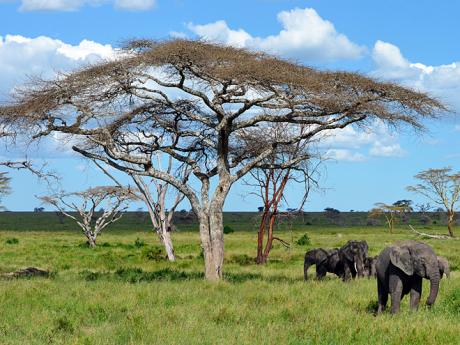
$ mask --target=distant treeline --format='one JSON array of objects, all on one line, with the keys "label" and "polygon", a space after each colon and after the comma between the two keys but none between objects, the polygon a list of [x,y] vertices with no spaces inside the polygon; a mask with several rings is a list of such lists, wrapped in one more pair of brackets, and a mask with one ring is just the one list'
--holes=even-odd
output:
[{"label": "distant treeline", "polygon": [[[319,226],[347,227],[358,226],[386,226],[384,217],[370,217],[370,212],[280,212],[277,225],[280,230]],[[0,230],[7,231],[80,231],[72,220],[62,216],[59,212],[0,212]],[[107,231],[151,231],[151,225],[149,216],[147,212],[135,211],[126,212],[120,221],[112,225]],[[224,224],[236,231],[256,231],[260,220],[260,214],[256,212],[224,212]],[[446,214],[442,212],[410,212],[399,215],[396,227],[409,224],[416,225],[433,226],[446,224]],[[174,214],[174,231],[198,231],[198,225],[195,215],[191,212],[182,211]]]}]

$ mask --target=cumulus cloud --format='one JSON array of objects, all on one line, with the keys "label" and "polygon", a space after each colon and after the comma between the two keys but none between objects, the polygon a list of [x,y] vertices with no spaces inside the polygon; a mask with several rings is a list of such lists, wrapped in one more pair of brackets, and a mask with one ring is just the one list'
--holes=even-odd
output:
[{"label": "cumulus cloud", "polygon": [[457,97],[460,92],[460,62],[455,62],[443,65],[431,66],[419,62],[417,63],[411,62],[405,58],[398,47],[390,43],[377,41],[374,46],[372,53],[372,58],[375,64],[375,70],[371,74],[382,79],[387,79],[399,82],[405,85],[421,91],[429,92],[450,104],[460,110],[460,102]]},{"label": "cumulus cloud", "polygon": [[116,0],[115,2],[115,6],[120,9],[128,10],[133,11],[145,11],[151,9],[155,6],[155,0]]},{"label": "cumulus cloud", "polygon": [[326,151],[325,156],[326,158],[335,160],[339,161],[358,162],[364,161],[366,159],[364,155],[360,153],[345,149],[330,149]]},{"label": "cumulus cloud", "polygon": [[188,24],[189,29],[201,38],[212,41],[239,47],[261,50],[288,57],[310,61],[320,61],[342,59],[355,59],[360,57],[366,52],[366,48],[350,41],[344,34],[337,32],[334,26],[331,22],[321,18],[315,10],[310,8],[281,11],[277,18],[283,28],[278,34],[264,37],[255,37],[242,29],[230,29],[224,20],[202,25]]},{"label": "cumulus cloud", "polygon": [[405,155],[406,153],[401,147],[399,143],[385,145],[385,144],[379,141],[376,141],[373,145],[369,151],[370,156],[389,157],[401,157]]},{"label": "cumulus cloud", "polygon": [[143,11],[152,9],[155,6],[156,0],[84,0],[21,0],[21,5],[19,10],[24,12],[33,11],[75,11],[85,6],[99,6],[108,3],[112,3],[117,8],[122,10],[139,11]]},{"label": "cumulus cloud", "polygon": [[369,156],[376,157],[403,157],[406,153],[398,142],[398,138],[389,132],[387,127],[381,122],[376,121],[368,130],[361,129],[357,130],[356,128],[349,126],[342,129],[337,129],[330,132],[324,133],[319,142],[319,149],[324,152],[326,157],[337,160],[355,162],[365,161]]},{"label": "cumulus cloud", "polygon": [[116,53],[115,49],[108,45],[103,45],[92,41],[86,40],[81,41],[78,45],[71,45],[58,40],[43,36],[33,38],[29,38],[17,35],[7,35],[4,37],[0,36],[0,74],[2,77],[2,82],[0,85],[0,97],[5,96],[13,87],[23,83],[28,75],[39,75],[45,78],[52,77],[58,70],[61,71],[69,70],[78,66],[102,59],[111,59],[115,57]]}]

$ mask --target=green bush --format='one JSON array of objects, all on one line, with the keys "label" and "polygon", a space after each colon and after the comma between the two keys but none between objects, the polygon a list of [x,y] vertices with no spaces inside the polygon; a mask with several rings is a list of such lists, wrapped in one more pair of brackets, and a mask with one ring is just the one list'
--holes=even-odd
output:
[{"label": "green bush", "polygon": [[143,257],[144,257],[149,260],[156,261],[161,261],[165,260],[166,256],[161,247],[150,247],[150,248],[146,248],[143,252]]},{"label": "green bush", "polygon": [[310,239],[307,233],[303,234],[296,242],[297,245],[305,246],[306,245],[310,245],[311,243]]},{"label": "green bush", "polygon": [[19,242],[20,241],[16,238],[7,238],[5,241],[6,244],[18,244]]},{"label": "green bush", "polygon": [[138,236],[135,241],[134,244],[136,248],[140,248],[145,246],[145,241],[141,240]]},{"label": "green bush", "polygon": [[229,234],[234,232],[234,229],[229,226],[225,225],[223,230],[224,234]]}]

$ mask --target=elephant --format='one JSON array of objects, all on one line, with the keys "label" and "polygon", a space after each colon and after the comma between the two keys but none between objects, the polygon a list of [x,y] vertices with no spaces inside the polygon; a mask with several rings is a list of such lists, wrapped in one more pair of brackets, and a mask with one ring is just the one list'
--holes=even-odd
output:
[{"label": "elephant", "polygon": [[307,280],[307,272],[309,267],[316,264],[316,278],[320,279],[324,278],[327,272],[333,273],[342,278],[344,273],[343,266],[340,260],[339,255],[339,249],[329,249],[317,248],[306,252],[304,262],[304,280]]},{"label": "elephant", "polygon": [[400,301],[406,294],[410,293],[410,309],[416,310],[419,304],[422,291],[422,278],[430,279],[430,292],[426,302],[429,307],[434,304],[438,294],[440,281],[443,274],[450,275],[449,265],[446,259],[441,257],[436,256],[435,252],[429,245],[419,242],[411,240],[406,241],[398,242],[391,246],[385,248],[380,254],[377,259],[376,264],[378,295],[378,313],[382,313],[385,310],[389,293],[391,296],[391,313],[393,314],[398,312],[400,308]]},{"label": "elephant", "polygon": [[374,277],[375,279],[376,275],[376,263],[378,256],[373,256],[375,257],[369,257],[365,258],[364,263],[364,276],[369,278]]},{"label": "elephant", "polygon": [[368,255],[368,245],[366,241],[360,241],[350,240],[343,246],[339,250],[339,256],[340,260],[343,264],[344,270],[343,280],[346,281],[351,278],[355,278],[357,274],[359,278],[364,276],[364,262]]}]

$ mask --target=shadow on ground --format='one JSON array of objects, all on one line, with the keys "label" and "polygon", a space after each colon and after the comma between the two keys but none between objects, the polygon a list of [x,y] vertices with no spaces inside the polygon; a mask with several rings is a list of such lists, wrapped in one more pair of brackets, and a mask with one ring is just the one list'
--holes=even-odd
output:
[{"label": "shadow on ground", "polygon": [[[140,268],[121,268],[113,272],[103,271],[91,271],[87,270],[80,272],[80,276],[87,281],[110,280],[120,281],[132,283],[136,283],[158,281],[176,281],[199,280],[204,280],[204,273],[196,271],[189,271],[175,270],[170,268],[166,268],[154,271],[145,271]],[[224,274],[224,280],[233,283],[243,283],[243,282],[255,280],[271,282],[287,282],[291,283],[297,281],[301,281],[301,279],[295,279],[281,275],[262,276],[262,274],[250,273],[233,273],[229,272]]]}]

